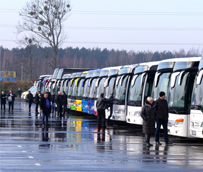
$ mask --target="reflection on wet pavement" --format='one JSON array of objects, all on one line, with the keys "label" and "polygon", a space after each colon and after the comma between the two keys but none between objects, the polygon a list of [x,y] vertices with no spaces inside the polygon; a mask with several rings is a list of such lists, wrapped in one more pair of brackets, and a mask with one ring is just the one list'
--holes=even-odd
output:
[{"label": "reflection on wet pavement", "polygon": [[117,124],[99,132],[96,123],[96,117],[74,113],[68,118],[58,119],[53,113],[50,118],[50,127],[46,128],[41,128],[41,120],[40,116],[35,116],[34,109],[34,105],[31,113],[28,113],[28,103],[21,101],[16,101],[13,113],[6,112],[2,111],[0,115],[0,140],[1,144],[0,149],[0,170],[3,171],[148,171],[173,171],[203,171],[203,143],[199,140],[192,141],[188,142],[187,140],[183,141],[179,138],[172,138],[175,143],[171,147],[164,146],[147,148],[143,143],[144,139],[141,132],[141,127],[132,125],[122,124]]}]

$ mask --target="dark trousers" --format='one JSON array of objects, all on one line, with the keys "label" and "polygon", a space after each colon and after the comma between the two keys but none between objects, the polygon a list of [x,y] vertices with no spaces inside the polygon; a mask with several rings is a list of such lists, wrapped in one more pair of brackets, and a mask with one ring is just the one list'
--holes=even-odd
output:
[{"label": "dark trousers", "polygon": [[168,143],[169,142],[168,135],[168,127],[167,129],[168,124],[168,120],[162,120],[158,119],[157,122],[157,127],[155,133],[155,141],[158,142],[159,142],[159,136],[161,124],[163,126],[164,136],[165,143]]},{"label": "dark trousers", "polygon": [[151,135],[149,134],[145,134],[145,139],[146,143],[150,143],[150,139]]},{"label": "dark trousers", "polygon": [[61,116],[62,118],[62,105],[57,105],[57,112],[60,118]]},{"label": "dark trousers", "polygon": [[36,105],[35,112],[38,113],[38,109],[39,103],[36,103]]},{"label": "dark trousers", "polygon": [[63,113],[65,116],[66,111],[68,114],[67,105],[68,104],[65,104],[63,108]]},{"label": "dark trousers", "polygon": [[3,106],[5,111],[5,104],[1,104],[1,111]]},{"label": "dark trousers", "polygon": [[[45,125],[43,124],[48,125],[48,121],[49,113],[43,113],[42,118],[42,125]],[[46,117],[46,121],[45,123],[45,119]]]},{"label": "dark trousers", "polygon": [[98,112],[97,120],[98,124],[98,130],[100,130],[103,126],[103,131],[105,128],[105,109],[100,109],[102,110],[97,110]]},{"label": "dark trousers", "polygon": [[32,102],[29,102],[29,112],[31,110]]},{"label": "dark trousers", "polygon": [[14,108],[14,102],[12,101],[13,102],[9,102],[9,112],[12,107],[12,111]]}]

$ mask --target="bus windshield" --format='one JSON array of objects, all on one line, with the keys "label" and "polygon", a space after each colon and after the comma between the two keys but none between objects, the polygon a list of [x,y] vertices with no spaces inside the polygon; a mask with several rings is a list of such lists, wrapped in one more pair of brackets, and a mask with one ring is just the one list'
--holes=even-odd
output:
[{"label": "bus windshield", "polygon": [[72,92],[72,96],[77,96],[78,94],[78,89],[77,85],[78,79],[76,79],[74,83]]},{"label": "bus windshield", "polygon": [[96,96],[96,86],[95,85],[98,78],[94,78],[91,84],[89,97],[91,98],[95,98]]},{"label": "bus windshield", "polygon": [[109,99],[112,94],[114,93],[114,87],[115,89],[114,85],[115,86],[116,77],[114,77],[110,79],[108,87],[104,88],[104,97],[108,99]]},{"label": "bus windshield", "polygon": [[101,93],[104,93],[104,83],[106,79],[106,77],[105,77],[101,79],[99,83],[99,86],[97,88],[97,93],[96,98],[99,98]]},{"label": "bus windshield", "polygon": [[189,73],[186,73],[183,77],[182,84],[180,85],[179,86],[178,82],[180,75],[178,75],[175,82],[175,86],[173,88],[169,87],[169,93],[168,95],[169,109],[170,107],[175,108],[175,113],[179,112],[177,111],[182,111],[180,112],[181,114],[183,110],[184,112],[185,107],[185,103],[186,99],[185,98],[187,83],[187,81]]},{"label": "bus windshield", "polygon": [[85,79],[81,79],[79,82],[78,89],[78,95],[76,96],[80,97],[83,96],[84,91],[84,87],[82,87],[84,80]]},{"label": "bus windshield", "polygon": [[83,97],[88,97],[89,95],[90,90],[89,83],[90,79],[87,79],[85,82],[84,88],[84,92]]},{"label": "bus windshield", "polygon": [[195,80],[193,92],[192,100],[191,104],[194,106],[203,106],[203,82],[202,80],[200,85],[197,85],[196,80]]},{"label": "bus windshield", "polygon": [[[126,88],[128,77],[129,76],[124,76],[123,81],[122,80],[122,77],[121,78],[117,86],[115,86],[115,99],[120,100],[125,100],[125,94]],[[121,80],[122,82],[122,86],[120,83],[121,83]]]},{"label": "bus windshield", "polygon": [[[130,83],[130,85],[129,96],[128,101],[134,101],[136,105],[137,106],[141,106],[142,104],[142,98],[143,84],[141,83],[142,81],[141,82],[142,75],[138,75],[135,81],[133,80],[130,81],[133,82],[133,81],[136,83]],[[132,85],[133,84],[135,85]]]},{"label": "bus windshield", "polygon": [[159,76],[159,80],[156,88],[155,85],[155,81],[153,84],[152,95],[151,95],[154,100],[160,99],[159,98],[159,93],[162,91],[166,93],[166,100],[167,98],[167,94],[168,92],[170,79],[171,73],[163,73]]},{"label": "bus windshield", "polygon": [[[75,83],[75,79],[74,81],[70,80],[68,90],[68,96],[71,96],[74,83]],[[71,84],[72,81],[72,86]]]}]

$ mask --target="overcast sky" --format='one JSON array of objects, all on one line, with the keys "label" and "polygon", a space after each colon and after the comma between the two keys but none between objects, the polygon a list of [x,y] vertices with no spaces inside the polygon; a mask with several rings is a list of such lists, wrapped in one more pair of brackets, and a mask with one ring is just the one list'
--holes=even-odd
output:
[{"label": "overcast sky", "polygon": [[[142,51],[146,50],[157,51],[170,50],[170,51],[182,49],[188,50],[192,48],[203,50],[203,0],[71,0],[70,2],[72,9],[70,16],[64,24],[66,27],[65,31],[69,37],[62,46],[65,47],[82,47],[91,48],[95,47],[111,49]],[[15,27],[20,20],[19,12],[25,5],[28,0],[0,0],[0,45],[10,49],[17,46],[13,40],[16,40]]]}]

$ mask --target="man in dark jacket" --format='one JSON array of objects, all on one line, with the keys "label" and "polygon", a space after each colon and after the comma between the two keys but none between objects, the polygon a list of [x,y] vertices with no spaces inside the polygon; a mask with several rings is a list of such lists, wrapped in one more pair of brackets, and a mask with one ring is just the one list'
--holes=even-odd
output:
[{"label": "man in dark jacket", "polygon": [[18,90],[18,98],[21,98],[22,91],[19,87]]},{"label": "man in dark jacket", "polygon": [[62,110],[63,100],[63,96],[62,96],[60,91],[59,91],[57,96],[56,97],[55,102],[57,105],[57,113],[60,118],[62,117]]},{"label": "man in dark jacket", "polygon": [[1,96],[1,111],[2,109],[2,105],[4,107],[4,111],[5,111],[6,97],[6,93],[5,95],[4,91],[2,91]]},{"label": "man in dark jacket", "polygon": [[31,110],[31,106],[33,102],[33,95],[30,90],[27,96],[28,101],[29,105],[29,113]]},{"label": "man in dark jacket", "polygon": [[[102,126],[104,131],[105,127],[105,110],[109,101],[104,98],[104,94],[102,93],[101,92],[100,98],[97,100],[96,105],[98,114],[97,118],[98,126],[98,130],[99,132]],[[102,118],[102,122],[101,124],[101,120]]]},{"label": "man in dark jacket", "polygon": [[35,111],[37,116],[39,112],[38,113],[38,108],[40,101],[40,99],[39,94],[40,94],[38,90],[35,96],[35,100],[36,106]]},{"label": "man in dark jacket", "polygon": [[66,112],[69,114],[69,112],[67,108],[67,96],[64,90],[63,93],[63,111],[64,117]]},{"label": "man in dark jacket", "polygon": [[55,96],[54,92],[52,92],[51,99],[52,106],[51,104],[52,109],[52,113],[56,112],[55,111]]},{"label": "man in dark jacket", "polygon": [[[51,112],[51,104],[48,98],[48,94],[45,94],[40,103],[40,107],[42,114],[43,112],[42,121],[42,126],[46,125],[47,127],[48,125],[48,118]],[[45,123],[44,118],[46,118],[46,122]]]},{"label": "man in dark jacket", "polygon": [[156,102],[156,109],[157,117],[156,115],[157,123],[157,127],[155,133],[155,138],[156,144],[157,146],[161,145],[160,141],[159,140],[159,134],[161,125],[163,126],[164,134],[164,138],[166,145],[167,145],[171,144],[169,143],[168,134],[168,127],[167,129],[168,123],[168,116],[169,118],[168,111],[168,104],[166,100],[165,99],[165,94],[164,92],[160,92],[160,97]]},{"label": "man in dark jacket", "polygon": [[7,97],[9,104],[9,112],[12,107],[12,112],[14,108],[14,103],[16,95],[14,95],[16,94],[12,92],[12,91],[11,89],[7,95]]},{"label": "man in dark jacket", "polygon": [[48,98],[50,102],[51,100],[51,92],[50,94],[49,90],[48,88],[46,93],[48,94]]}]

